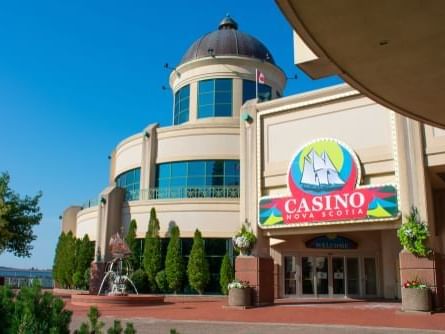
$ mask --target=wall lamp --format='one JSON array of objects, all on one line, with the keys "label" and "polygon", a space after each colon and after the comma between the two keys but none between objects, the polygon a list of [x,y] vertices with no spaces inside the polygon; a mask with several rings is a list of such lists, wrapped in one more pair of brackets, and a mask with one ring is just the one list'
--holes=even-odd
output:
[{"label": "wall lamp", "polygon": [[150,133],[147,131],[145,131],[144,135],[146,138],[150,138]]},{"label": "wall lamp", "polygon": [[105,205],[107,201],[104,197],[101,197],[100,201],[102,205]]},{"label": "wall lamp", "polygon": [[209,48],[207,51],[209,56],[213,57],[214,59],[215,57],[215,52],[213,48]]},{"label": "wall lamp", "polygon": [[243,112],[240,117],[241,117],[241,119],[245,122],[249,123],[249,124],[253,122],[253,117],[247,112]]}]

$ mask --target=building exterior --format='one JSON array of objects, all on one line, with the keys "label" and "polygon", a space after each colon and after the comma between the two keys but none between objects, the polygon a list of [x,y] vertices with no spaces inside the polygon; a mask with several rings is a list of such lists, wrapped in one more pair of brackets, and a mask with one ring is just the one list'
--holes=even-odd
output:
[{"label": "building exterior", "polygon": [[[237,275],[254,285],[258,304],[285,297],[311,298],[318,297],[400,298],[401,282],[418,276],[433,288],[436,306],[443,306],[442,255],[444,251],[441,207],[445,185],[445,131],[405,118],[376,103],[345,84],[289,97],[281,97],[286,78],[265,46],[249,35],[239,32],[235,21],[225,17],[218,30],[200,38],[192,45],[169,78],[174,97],[173,126],[161,128],[154,124],[120,143],[113,152],[110,165],[110,183],[93,206],[68,208],[63,215],[63,231],[73,230],[78,238],[87,233],[96,243],[96,253],[101,255],[98,262],[108,260],[107,242],[112,234],[126,228],[132,218],[138,221],[138,237],[144,237],[151,207],[156,208],[161,225],[161,235],[166,236],[171,223],[180,226],[182,238],[190,238],[198,227],[209,242],[224,242],[223,253],[231,250],[230,239],[243,223],[249,225],[259,238],[252,258],[237,258]],[[434,251],[433,258],[420,260],[403,251],[395,233],[412,205],[418,208],[431,233],[430,245]],[[265,75],[265,84],[259,86],[258,100],[254,100],[257,70]]]}]

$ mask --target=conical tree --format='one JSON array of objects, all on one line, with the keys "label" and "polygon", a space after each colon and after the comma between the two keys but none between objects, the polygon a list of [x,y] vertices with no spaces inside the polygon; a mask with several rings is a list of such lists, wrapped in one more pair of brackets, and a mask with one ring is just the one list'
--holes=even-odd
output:
[{"label": "conical tree", "polygon": [[53,265],[53,277],[56,283],[61,284],[62,284],[61,264],[62,260],[62,254],[65,241],[66,237],[66,233],[62,232],[59,237],[56,247]]},{"label": "conical tree", "polygon": [[137,223],[135,219],[131,220],[128,232],[125,238],[125,240],[131,252],[131,254],[129,258],[129,261],[132,267],[135,271],[140,268],[140,252],[139,243],[136,237],[137,237]]},{"label": "conical tree", "polygon": [[171,229],[170,234],[170,238],[167,250],[166,258],[165,263],[165,268],[166,276],[169,288],[176,293],[182,288],[183,280],[184,276],[183,261],[181,253],[180,240],[180,232],[179,227],[175,225]]},{"label": "conical tree", "polygon": [[188,280],[191,287],[195,289],[199,294],[203,294],[204,291],[210,279],[209,267],[208,262],[205,255],[205,250],[204,243],[201,232],[197,228],[194,234],[193,244],[191,251],[188,262],[187,269]]},{"label": "conical tree", "polygon": [[60,264],[60,276],[61,284],[65,287],[72,288],[73,284],[72,280],[75,268],[75,239],[71,231],[66,234],[64,240],[63,245],[60,256],[61,257]]},{"label": "conical tree", "polygon": [[94,257],[94,246],[90,239],[86,233],[80,242],[80,248],[79,250],[76,271],[76,276],[80,277],[81,283],[82,288],[88,288],[89,283],[86,279],[85,273],[90,267]]},{"label": "conical tree", "polygon": [[228,253],[226,253],[222,261],[220,272],[220,282],[221,292],[225,295],[229,294],[228,293],[228,284],[233,281],[234,277],[234,272],[230,257],[229,257]]},{"label": "conical tree", "polygon": [[151,291],[157,291],[156,277],[157,273],[162,269],[161,242],[159,234],[160,225],[156,215],[156,211],[153,207],[150,212],[150,218],[148,226],[148,230],[146,234],[145,240],[144,251],[144,258],[143,263],[144,267],[149,283]]}]

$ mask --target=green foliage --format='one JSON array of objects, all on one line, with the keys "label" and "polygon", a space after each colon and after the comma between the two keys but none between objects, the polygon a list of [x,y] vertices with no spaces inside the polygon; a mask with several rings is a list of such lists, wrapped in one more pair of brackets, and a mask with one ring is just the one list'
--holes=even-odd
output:
[{"label": "green foliage", "polygon": [[135,334],[137,333],[135,328],[134,327],[133,323],[129,322],[127,322],[126,325],[126,327],[124,331],[124,334]]},{"label": "green foliage", "polygon": [[97,307],[93,306],[89,309],[88,315],[87,313],[88,319],[88,323],[82,323],[79,329],[79,330],[74,331],[75,334],[91,334],[89,333],[99,334],[103,333],[102,330],[104,326],[104,322],[100,321],[100,315],[101,315]]},{"label": "green foliage", "polygon": [[145,240],[144,251],[144,263],[143,261],[145,272],[146,272],[151,291],[157,291],[156,276],[157,274],[162,268],[161,240],[159,234],[160,225],[156,215],[156,211],[153,207],[150,212],[150,218],[148,226],[148,230],[146,234]]},{"label": "green foliage", "polygon": [[402,246],[411,253],[417,256],[422,257],[426,257],[430,255],[431,251],[426,245],[426,241],[429,236],[429,232],[427,227],[425,223],[421,221],[418,211],[415,207],[412,207],[409,215],[405,216],[406,222],[403,223],[397,232],[398,237]]},{"label": "green foliage", "polygon": [[226,253],[222,261],[220,272],[220,282],[221,292],[225,295],[229,294],[228,293],[228,284],[233,281],[235,277],[233,267],[229,255]]},{"label": "green foliage", "polygon": [[131,252],[131,254],[129,258],[129,261],[131,265],[134,270],[138,270],[141,266],[140,261],[140,250],[139,243],[136,237],[137,237],[137,224],[136,220],[132,219],[130,223],[129,229],[126,238],[125,236],[125,240]]},{"label": "green foliage", "polygon": [[175,329],[170,329],[170,334],[181,334]]},{"label": "green foliage", "polygon": [[169,288],[165,270],[163,270],[159,272],[156,274],[155,280],[156,278],[156,283],[158,287],[161,292],[165,293],[169,291]]},{"label": "green foliage", "polygon": [[123,330],[120,320],[114,320],[113,325],[113,327],[109,328],[107,332],[107,334],[121,334]]},{"label": "green foliage", "polygon": [[247,229],[245,225],[242,225],[242,227],[240,231],[233,237],[233,244],[236,251],[243,253],[250,254],[250,252],[254,246],[256,242],[256,237],[254,233],[248,230]]},{"label": "green foliage", "polygon": [[201,232],[197,228],[194,234],[193,244],[191,251],[188,262],[187,269],[188,280],[191,287],[195,289],[199,294],[203,294],[204,291],[210,279],[209,266],[205,254],[205,250],[204,243]]},{"label": "green foliage", "polygon": [[53,267],[53,276],[55,281],[61,286],[65,288],[69,288],[73,287],[81,289],[87,289],[89,282],[89,271],[90,265],[94,257],[94,244],[89,239],[88,235],[86,235],[81,239],[75,239],[71,231],[68,234],[62,233],[59,238],[56,248]]},{"label": "green foliage", "polygon": [[11,322],[14,312],[14,308],[13,293],[10,288],[6,286],[2,286],[0,289],[0,323],[1,325],[0,332],[8,333],[10,330]]},{"label": "green foliage", "polygon": [[31,287],[26,287],[21,289],[14,302],[10,303],[14,305],[14,312],[11,319],[10,333],[31,333],[36,334],[45,333],[69,333],[69,325],[71,320],[72,312],[64,309],[64,304],[62,300],[48,292],[42,293],[40,285],[36,283]]},{"label": "green foliage", "polygon": [[180,240],[180,232],[179,227],[175,225],[171,229],[170,234],[170,238],[167,250],[166,258],[165,263],[165,268],[166,276],[169,288],[176,293],[180,290],[183,284],[184,272],[183,265],[183,261],[181,253]]},{"label": "green foliage", "polygon": [[[146,293],[150,291],[149,283],[148,280],[147,275],[144,270],[140,269],[139,269],[132,273],[132,274],[130,278],[136,287],[138,291],[138,293]],[[132,289],[131,287],[130,292]]]},{"label": "green foliage", "polygon": [[37,238],[33,233],[33,227],[39,224],[42,218],[42,214],[39,207],[39,201],[42,195],[39,193],[33,197],[26,196],[21,199],[19,195],[9,188],[10,177],[6,172],[0,175],[0,254],[6,250],[19,257],[30,257],[32,248],[31,243]]}]

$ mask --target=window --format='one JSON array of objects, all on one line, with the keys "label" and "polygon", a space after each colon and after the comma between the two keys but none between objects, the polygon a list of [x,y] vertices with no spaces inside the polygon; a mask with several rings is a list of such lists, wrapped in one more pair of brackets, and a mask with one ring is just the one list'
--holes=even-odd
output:
[{"label": "window", "polygon": [[116,177],[115,182],[116,182],[116,186],[124,189],[126,193],[125,197],[127,201],[135,200],[139,200],[140,182],[140,168],[136,168],[125,172]]},{"label": "window", "polygon": [[213,79],[211,80],[206,80],[198,82],[198,118],[217,117],[232,117],[232,79]]},{"label": "window", "polygon": [[180,198],[211,197],[239,197],[239,193],[238,188],[240,183],[239,179],[240,167],[238,160],[198,160],[194,161],[186,161],[157,164],[156,175],[156,186],[158,193],[156,198]]},{"label": "window", "polygon": [[182,124],[183,123],[188,122],[189,118],[189,102],[190,90],[189,85],[187,85],[180,89],[175,93],[174,104],[174,125]]},{"label": "window", "polygon": [[[243,80],[243,105],[247,100],[254,99],[256,96],[256,83],[255,81],[247,80]],[[263,101],[267,101],[272,99],[272,90],[270,86],[263,84],[258,84],[258,97],[260,102]]]}]

